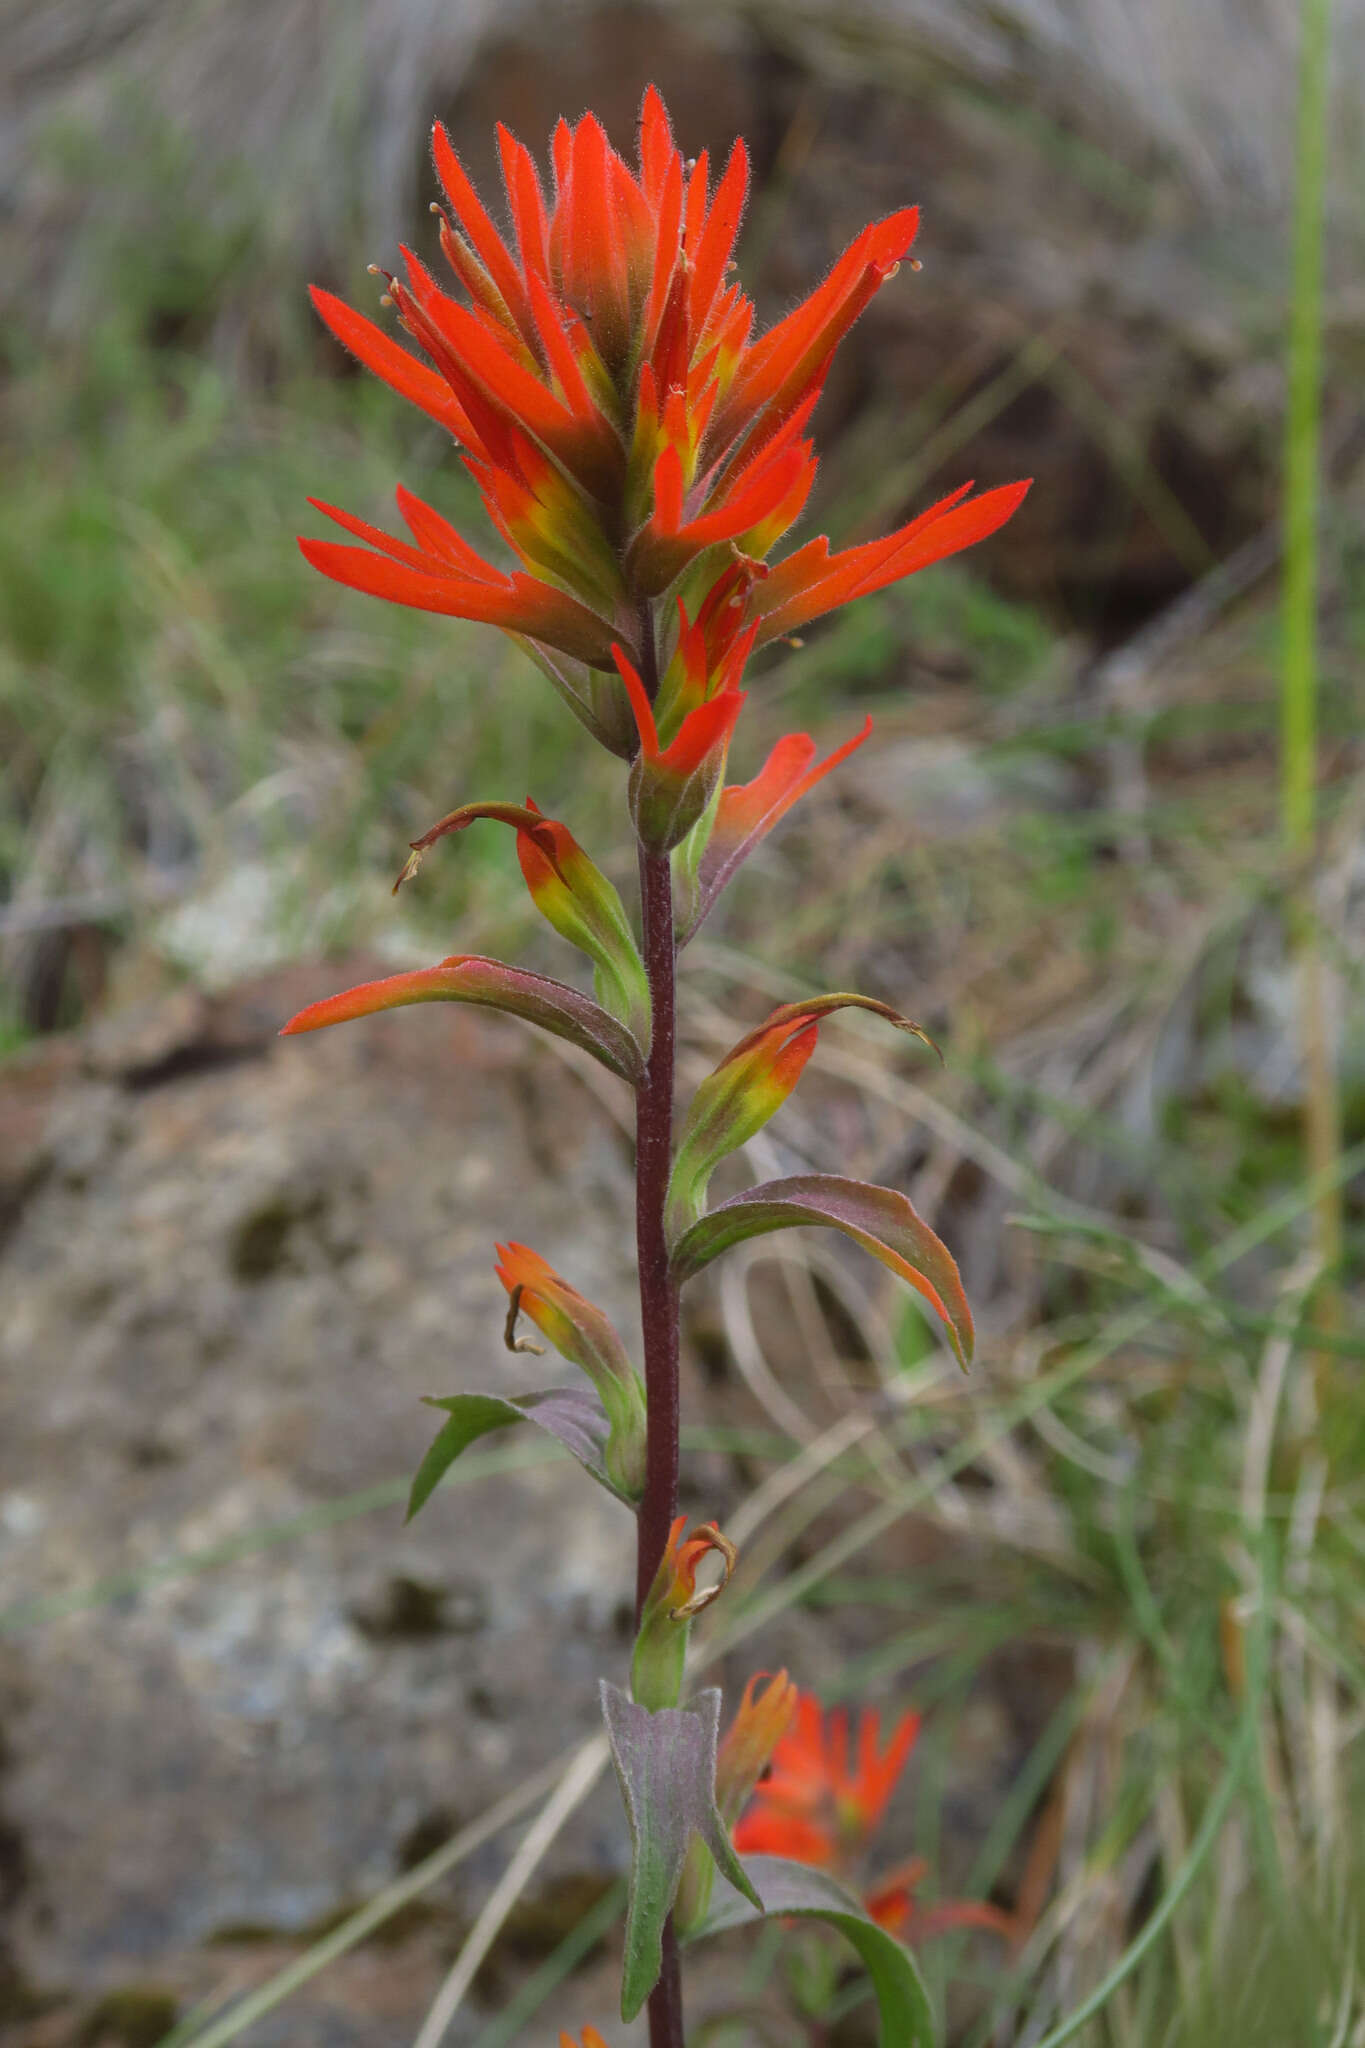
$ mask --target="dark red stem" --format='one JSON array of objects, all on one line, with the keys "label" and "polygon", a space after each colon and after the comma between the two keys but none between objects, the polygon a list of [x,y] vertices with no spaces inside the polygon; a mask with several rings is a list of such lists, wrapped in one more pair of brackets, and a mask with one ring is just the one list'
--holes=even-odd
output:
[{"label": "dark red stem", "polygon": [[[651,996],[652,1037],[645,1075],[637,1090],[636,1224],[647,1412],[645,1491],[637,1515],[637,1618],[664,1552],[677,1505],[679,1457],[679,1306],[677,1285],[670,1273],[664,1208],[671,1166],[675,1047],[675,942],[670,858],[640,848],[640,866],[644,955]],[[680,1964],[671,1917],[664,1927],[661,1975],[648,2001],[649,2048],[684,2048]],[[645,614],[643,679],[652,699],[658,686],[652,620]]]}]

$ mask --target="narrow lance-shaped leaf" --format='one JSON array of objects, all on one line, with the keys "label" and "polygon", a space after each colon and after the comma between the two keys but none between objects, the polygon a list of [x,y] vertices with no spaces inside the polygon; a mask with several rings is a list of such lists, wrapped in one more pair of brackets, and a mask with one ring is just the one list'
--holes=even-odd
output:
[{"label": "narrow lance-shaped leaf", "polygon": [[[753,1856],[747,1864],[748,1874],[761,1891],[765,1916],[815,1918],[837,1929],[853,1944],[871,1979],[879,2011],[882,2048],[935,2048],[935,2027],[928,1997],[910,1954],[868,1915],[857,1899],[821,1869],[773,1857]],[[757,1916],[751,1901],[732,1892],[719,1898],[694,1940],[752,1923]]]},{"label": "narrow lance-shaped leaf", "polygon": [[621,1023],[584,994],[556,981],[483,956],[455,954],[429,969],[413,970],[367,983],[305,1007],[282,1028],[281,1035],[294,1035],[402,1007],[430,1001],[454,1001],[497,1009],[523,1018],[589,1052],[611,1071],[634,1085],[644,1069],[639,1045]]},{"label": "narrow lance-shaped leaf", "polygon": [[973,1322],[956,1264],[946,1247],[899,1191],[833,1175],[813,1174],[767,1182],[716,1206],[685,1232],[673,1252],[673,1270],[679,1282],[688,1280],[732,1244],[777,1230],[805,1226],[833,1227],[866,1250],[921,1294],[943,1320],[954,1352],[964,1369],[973,1352]]},{"label": "narrow lance-shaped leaf", "polygon": [[763,1906],[732,1846],[715,1805],[715,1780],[721,1695],[718,1689],[705,1689],[689,1706],[649,1712],[603,1680],[599,1688],[613,1759],[626,1808],[632,1843],[632,1865],[626,1925],[621,2012],[627,2022],[640,2010],[660,1975],[663,1929],[674,1900],[690,1840],[699,1835],[730,1882],[760,1912]]},{"label": "narrow lance-shaped leaf", "polygon": [[608,1475],[605,1458],[609,1427],[599,1399],[587,1388],[562,1388],[509,1397],[488,1393],[466,1393],[444,1398],[427,1397],[427,1405],[445,1410],[449,1416],[420,1465],[410,1491],[406,1517],[409,1522],[430,1497],[451,1465],[472,1443],[487,1434],[528,1420],[552,1436],[608,1491],[619,1494]]},{"label": "narrow lance-shaped leaf", "polygon": [[412,843],[410,856],[395,884],[395,892],[415,875],[426,852],[440,839],[460,833],[480,819],[508,824],[516,831],[518,857],[531,899],[552,927],[593,961],[596,999],[628,1029],[645,1052],[650,1034],[650,1006],[647,979],[628,917],[618,892],[562,822],[546,817],[529,798],[524,805],[502,802],[477,802],[458,807]]},{"label": "narrow lance-shaped leaf", "polygon": [[814,1049],[821,1021],[835,1010],[856,1008],[871,1012],[937,1050],[923,1029],[881,1001],[851,993],[841,992],[779,1006],[762,1024],[736,1044],[698,1088],[683,1124],[668,1193],[667,1227],[671,1241],[676,1241],[700,1216],[710,1178],[719,1161],[754,1136],[789,1096]]}]

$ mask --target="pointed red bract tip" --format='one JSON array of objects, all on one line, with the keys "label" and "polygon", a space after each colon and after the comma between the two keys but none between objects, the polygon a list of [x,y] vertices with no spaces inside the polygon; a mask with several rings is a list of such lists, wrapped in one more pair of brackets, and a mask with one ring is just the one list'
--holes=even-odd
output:
[{"label": "pointed red bract tip", "polygon": [[643,753],[648,760],[657,759],[659,751],[658,733],[651,706],[640,675],[620,645],[614,642],[611,651],[617,670],[626,689]]}]

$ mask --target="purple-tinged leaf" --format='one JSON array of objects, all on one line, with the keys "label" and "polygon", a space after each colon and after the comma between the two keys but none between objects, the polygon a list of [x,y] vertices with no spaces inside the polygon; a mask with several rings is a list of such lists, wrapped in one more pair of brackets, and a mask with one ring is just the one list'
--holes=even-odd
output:
[{"label": "purple-tinged leaf", "polygon": [[448,1411],[449,1420],[444,1424],[419,1467],[410,1491],[406,1518],[409,1522],[426,1502],[452,1464],[468,1446],[484,1435],[527,1420],[551,1435],[609,1492],[618,1493],[608,1475],[605,1458],[610,1426],[596,1394],[586,1388],[556,1388],[541,1392],[509,1397],[483,1393],[467,1393],[445,1398],[429,1398],[428,1405]]},{"label": "purple-tinged leaf", "polygon": [[644,1062],[639,1044],[626,1028],[584,993],[551,979],[483,956],[455,954],[431,968],[406,972],[362,985],[304,1008],[283,1027],[281,1035],[292,1035],[427,1001],[454,1001],[498,1009],[523,1018],[593,1054],[605,1067],[633,1085],[642,1076]]},{"label": "purple-tinged leaf", "polygon": [[[911,1955],[869,1916],[859,1901],[823,1870],[775,1857],[756,1855],[748,1860],[748,1873],[761,1890],[765,1917],[817,1918],[836,1928],[853,1944],[872,1981],[879,2009],[882,2048],[936,2048],[932,2007]],[[692,1941],[752,1923],[758,1916],[748,1898],[731,1892],[721,1895]]]},{"label": "purple-tinged leaf", "polygon": [[835,1228],[867,1251],[919,1292],[943,1320],[954,1352],[964,1369],[972,1354],[975,1330],[957,1266],[948,1250],[899,1191],[833,1175],[812,1174],[764,1183],[715,1207],[683,1233],[673,1252],[673,1269],[679,1282],[689,1279],[722,1252],[740,1241],[781,1229],[811,1225]]},{"label": "purple-tinged leaf", "polygon": [[721,1694],[708,1688],[686,1707],[648,1711],[602,1680],[601,1695],[610,1746],[627,1813],[632,1843],[632,1867],[626,1924],[621,2016],[629,2022],[641,2008],[660,1976],[663,1926],[673,1905],[690,1840],[700,1836],[729,1882],[760,1912],[763,1906],[734,1850],[716,1806],[715,1781]]}]

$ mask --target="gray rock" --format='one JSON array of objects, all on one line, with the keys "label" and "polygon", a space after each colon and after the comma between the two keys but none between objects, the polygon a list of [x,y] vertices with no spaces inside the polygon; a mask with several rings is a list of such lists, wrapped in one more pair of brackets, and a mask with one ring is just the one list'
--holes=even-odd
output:
[{"label": "gray rock", "polygon": [[[573,1375],[558,1359],[510,1358],[500,1343],[505,1301],[492,1269],[494,1238],[525,1237],[632,1330],[627,1164],[599,1108],[564,1067],[533,1091],[525,1068],[548,1057],[512,1022],[426,1009],[283,1043],[272,1032],[297,1004],[361,976],[316,967],[97,1036],[81,1074],[63,1071],[40,1134],[30,1130],[3,1261],[5,1312],[0,1344],[0,1656],[0,1872],[8,1872],[8,2013],[21,2039],[129,2038],[131,1985],[151,2014],[280,1966],[297,1943],[489,1804],[595,1724],[595,1673],[620,1673],[634,1543],[626,1513],[569,1464],[534,1463],[438,1496],[407,1530],[397,1495],[437,1427],[419,1396],[487,1385],[511,1391]],[[455,1941],[508,1853],[503,1841],[438,1890],[395,1984],[378,1982],[370,1950],[279,2014],[281,2040],[340,2042],[411,2034]],[[541,1874],[550,1891],[578,1871],[607,1877],[626,1846],[606,1785]],[[261,1548],[270,1530],[391,1480],[387,1504]],[[45,1620],[23,1605],[94,1585],[131,1574],[88,1610]],[[238,1560],[157,1577],[166,1560],[232,1554]],[[5,1090],[35,1086],[25,1068],[0,1077],[0,1128]],[[574,1190],[543,1170],[550,1145]]]}]

